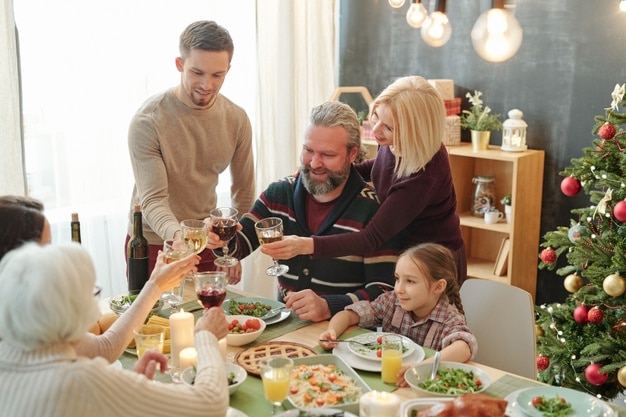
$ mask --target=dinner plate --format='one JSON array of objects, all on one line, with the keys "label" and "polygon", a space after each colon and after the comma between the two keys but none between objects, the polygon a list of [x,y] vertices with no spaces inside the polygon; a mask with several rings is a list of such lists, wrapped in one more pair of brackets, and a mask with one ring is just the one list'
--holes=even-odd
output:
[{"label": "dinner plate", "polygon": [[232,407],[229,407],[227,412],[226,417],[248,417],[248,415],[241,411]]},{"label": "dinner plate", "polygon": [[291,309],[285,309],[280,311],[280,314],[264,320],[266,324],[266,325],[270,325],[281,322],[288,318],[289,317],[291,313]]},{"label": "dinner plate", "polygon": [[[264,298],[256,297],[242,297],[226,300],[222,305],[223,309],[227,315],[240,315],[238,314],[253,315],[245,312],[230,312],[229,310],[231,303],[235,302],[238,303],[261,303],[267,305],[271,307],[271,309],[275,309],[286,306],[285,304],[278,301]],[[255,316],[265,321],[279,315],[282,310],[275,310],[268,314],[260,316]]]},{"label": "dinner plate", "polygon": [[[339,343],[332,351],[332,353],[340,357],[353,368],[365,371],[376,372],[381,372],[381,362],[362,358],[353,354],[348,348],[347,343]],[[425,352],[421,346],[415,344],[415,349],[411,354],[403,358],[403,362],[406,364],[411,363],[420,363],[425,357]]]},{"label": "dinner plate", "polygon": [[[377,356],[377,350],[381,348],[380,343],[372,346],[363,346],[356,343],[347,343],[348,348],[352,354],[361,358],[380,362],[381,358]],[[350,341],[355,341],[363,343],[370,343],[372,342],[377,343],[377,338],[387,333],[364,333],[345,340]],[[401,335],[403,346],[403,358],[407,357],[414,352],[416,344],[409,338]],[[407,350],[404,350],[405,346]]]},{"label": "dinner plate", "polygon": [[293,409],[285,411],[275,415],[275,417],[296,417],[300,416],[300,411],[307,412],[314,416],[330,416],[339,413],[344,412],[343,417],[359,417],[354,414],[343,410],[331,408],[305,408],[301,409]]},{"label": "dinner plate", "polygon": [[542,414],[529,404],[534,396],[554,397],[558,395],[563,398],[571,404],[574,411],[572,415],[584,417],[590,417],[594,416],[605,417],[617,417],[618,415],[607,403],[585,393],[572,389],[561,387],[546,386],[518,390],[511,393],[504,398],[508,403],[506,413],[509,417],[518,417],[541,416]]}]

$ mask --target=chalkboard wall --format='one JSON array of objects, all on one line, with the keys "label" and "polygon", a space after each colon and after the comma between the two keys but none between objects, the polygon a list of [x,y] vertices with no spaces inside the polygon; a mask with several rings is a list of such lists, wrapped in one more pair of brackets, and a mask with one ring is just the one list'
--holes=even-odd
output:
[{"label": "chalkboard wall", "polygon": [[[455,83],[455,97],[463,97],[463,109],[470,106],[464,94],[474,90],[482,91],[486,103],[496,112],[505,116],[510,109],[517,108],[524,112],[524,120],[528,123],[527,142],[530,148],[546,151],[541,226],[541,235],[561,225],[569,225],[570,209],[588,204],[587,196],[582,193],[574,198],[565,197],[560,191],[561,176],[557,175],[573,158],[580,157],[582,148],[590,145],[593,138],[591,134],[595,115],[604,113],[604,108],[609,106],[614,85],[626,83],[626,12],[618,12],[618,0],[517,0],[515,14],[524,32],[523,44],[515,56],[504,63],[492,63],[482,60],[473,50],[469,33],[477,17],[491,6],[491,0],[448,0],[447,13],[453,28],[451,40],[441,48],[430,47],[422,41],[419,31],[408,26],[405,19],[410,0],[400,9],[392,9],[386,0],[340,0],[340,86],[366,86],[374,97],[397,76],[420,75],[424,77],[453,79]],[[552,272],[538,271],[536,304],[563,300],[566,295],[561,278]],[[501,145],[501,133],[493,132],[491,144]],[[435,2],[423,0],[424,5],[432,11]],[[469,132],[463,132],[462,141],[469,141]]]}]

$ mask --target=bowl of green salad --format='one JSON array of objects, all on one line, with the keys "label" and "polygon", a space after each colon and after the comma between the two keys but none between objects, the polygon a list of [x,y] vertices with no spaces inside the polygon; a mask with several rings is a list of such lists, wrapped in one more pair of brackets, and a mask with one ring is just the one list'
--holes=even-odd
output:
[{"label": "bowl of green salad", "polygon": [[[112,311],[119,315],[121,315],[128,310],[139,294],[141,290],[132,290],[134,291],[129,291],[113,296],[109,301],[109,306]],[[148,316],[149,317],[159,312],[163,306],[164,302],[160,298],[154,305],[150,312]]]},{"label": "bowl of green salad", "polygon": [[435,379],[431,379],[433,363],[420,363],[408,369],[405,373],[405,381],[414,389],[430,396],[457,397],[467,393],[478,393],[487,389],[491,383],[491,381],[487,373],[474,366],[463,363],[449,362],[441,362],[436,375]]}]

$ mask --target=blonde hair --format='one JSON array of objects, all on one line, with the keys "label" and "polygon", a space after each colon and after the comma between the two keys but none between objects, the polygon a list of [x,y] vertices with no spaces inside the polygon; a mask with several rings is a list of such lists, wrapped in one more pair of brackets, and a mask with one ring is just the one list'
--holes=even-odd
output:
[{"label": "blonde hair", "polygon": [[423,243],[409,248],[402,253],[399,257],[407,257],[412,260],[422,274],[429,278],[428,282],[431,284],[441,279],[446,280],[446,289],[444,294],[450,303],[455,305],[459,312],[464,314],[463,308],[460,296],[457,278],[457,271],[455,259],[451,251],[445,247],[441,245],[433,243]]},{"label": "blonde hair", "polygon": [[101,316],[98,304],[93,295],[95,280],[95,270],[89,253],[77,243],[68,243],[42,246],[31,241],[7,253],[0,263],[0,337],[3,341],[22,350],[30,351],[59,343],[75,342],[84,337],[87,331]]},{"label": "blonde hair", "polygon": [[372,109],[372,114],[381,103],[388,106],[394,122],[393,143],[396,153],[394,172],[398,178],[407,177],[423,169],[427,164],[440,149],[445,131],[445,121],[446,113],[442,98],[436,89],[426,80],[422,77],[416,76],[408,76],[397,79],[384,90],[375,100]]}]

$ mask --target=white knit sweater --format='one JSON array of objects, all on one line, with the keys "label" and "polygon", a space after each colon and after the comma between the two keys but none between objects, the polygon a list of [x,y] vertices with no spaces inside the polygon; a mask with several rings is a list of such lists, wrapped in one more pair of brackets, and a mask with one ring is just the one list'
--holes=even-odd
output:
[{"label": "white knit sweater", "polygon": [[217,339],[210,332],[202,331],[195,334],[195,342],[198,353],[198,371],[194,386],[179,384],[166,384],[152,381],[140,374],[111,366],[103,358],[89,359],[77,356],[75,349],[67,344],[51,346],[32,352],[22,351],[0,341],[0,416],[25,417],[164,417],[182,416],[223,417],[228,413],[229,397],[225,369],[218,347]]}]

